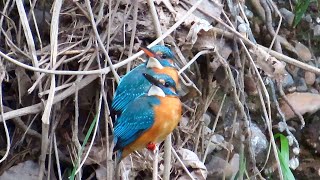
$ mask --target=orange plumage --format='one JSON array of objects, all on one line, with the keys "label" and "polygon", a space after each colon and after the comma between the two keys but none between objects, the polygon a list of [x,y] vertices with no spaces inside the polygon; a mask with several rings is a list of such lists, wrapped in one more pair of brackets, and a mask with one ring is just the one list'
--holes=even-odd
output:
[{"label": "orange plumage", "polygon": [[166,136],[172,132],[179,122],[181,118],[182,109],[181,106],[182,105],[180,99],[177,97],[169,96],[165,96],[167,97],[158,97],[160,100],[161,104],[154,107],[155,117],[153,126],[142,134],[142,135],[133,142],[124,148],[123,152],[122,153],[122,158],[133,152],[133,151],[145,148],[150,143],[158,143],[163,141],[166,137]]}]

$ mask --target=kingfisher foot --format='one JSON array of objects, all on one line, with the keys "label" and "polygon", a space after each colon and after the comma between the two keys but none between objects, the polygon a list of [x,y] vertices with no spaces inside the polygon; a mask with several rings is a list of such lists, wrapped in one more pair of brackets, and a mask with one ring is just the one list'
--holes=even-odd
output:
[{"label": "kingfisher foot", "polygon": [[155,151],[156,149],[156,144],[151,142],[149,144],[148,143],[146,148],[151,151]]}]

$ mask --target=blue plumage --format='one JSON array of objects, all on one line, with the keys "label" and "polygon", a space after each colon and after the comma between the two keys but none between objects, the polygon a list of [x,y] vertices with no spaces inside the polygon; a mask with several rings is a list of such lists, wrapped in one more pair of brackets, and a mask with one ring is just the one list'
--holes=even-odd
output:
[{"label": "blue plumage", "polygon": [[[170,98],[165,100],[176,105],[179,105],[178,101],[171,99],[176,97],[176,82],[172,78],[172,77],[166,74],[157,74],[151,75],[146,73],[140,74],[142,78],[152,84],[146,92],[129,102],[122,112],[121,116],[119,116],[114,125],[114,151],[118,151],[117,160],[117,164],[125,157],[132,152],[146,146],[149,143],[153,144],[159,141],[159,138],[169,133],[166,130],[167,126],[162,127],[159,123],[166,121],[172,121],[176,127],[176,125],[180,119],[178,116],[181,112],[181,107],[174,107],[172,111],[166,112],[160,111],[160,113],[166,113],[163,117],[159,116],[159,108],[169,108],[168,104],[162,104],[165,97],[170,95]],[[164,131],[158,138],[153,132],[159,133],[158,131]],[[172,114],[172,113],[177,111],[178,115]],[[152,134],[146,134],[153,130]],[[159,120],[159,117],[164,118]],[[179,99],[177,100],[181,103]],[[160,107],[162,105],[165,107]]]},{"label": "blue plumage", "polygon": [[167,47],[162,45],[156,45],[152,47],[151,50],[157,54],[161,56],[159,57],[162,59],[174,59],[174,55],[172,51],[171,52],[170,48]]},{"label": "blue plumage", "polygon": [[[152,75],[152,76],[155,75],[154,71],[150,68],[146,68],[146,63],[144,63],[131,70],[131,71],[121,78],[120,82],[115,93],[114,98],[112,104],[112,109],[119,113],[120,113],[125,109],[129,102],[133,101],[134,99],[143,94],[147,92],[151,85],[143,76],[142,74],[145,73]],[[169,60],[170,58],[170,60],[175,57],[174,56],[170,49],[165,46],[157,45],[153,47],[150,50],[157,54],[161,57],[160,64],[165,67],[174,67]],[[166,57],[165,60],[161,58]]]}]

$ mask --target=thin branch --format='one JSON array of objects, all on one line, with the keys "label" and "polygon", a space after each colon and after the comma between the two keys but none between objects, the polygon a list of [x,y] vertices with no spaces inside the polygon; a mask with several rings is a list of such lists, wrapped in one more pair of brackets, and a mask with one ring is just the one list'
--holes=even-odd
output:
[{"label": "thin branch", "polygon": [[[36,68],[40,67],[38,65],[38,60],[36,55],[36,51],[33,37],[29,24],[22,0],[15,0],[19,14],[21,21],[27,43],[32,56],[32,62],[34,67]],[[40,74],[37,72],[36,71],[36,75],[38,78]]]},{"label": "thin branch", "polygon": [[0,86],[1,84],[0,91],[0,105],[1,117],[3,124],[5,132],[6,140],[6,151],[2,158],[0,159],[0,163],[4,161],[8,156],[10,149],[11,144],[10,139],[10,137],[7,125],[5,121],[3,121],[4,119],[4,113],[3,98],[2,100],[3,95],[2,93],[3,91],[2,86],[3,88],[2,83],[4,79],[5,75],[5,71],[3,66],[1,62],[0,63]]},{"label": "thin branch", "polygon": [[[138,9],[138,2],[137,0],[133,0],[133,7],[134,5],[133,14],[133,20],[132,25],[133,23],[131,34],[129,49],[129,53],[128,56],[129,58],[132,54],[134,43],[135,38],[136,34],[137,25]],[[127,65],[127,74],[130,70],[131,68],[131,63],[130,61]]]},{"label": "thin branch", "polygon": [[113,74],[118,84],[119,82],[120,77],[119,76],[115,70],[115,68],[111,60],[107,51],[104,46],[97,29],[96,26],[97,25],[94,19],[93,13],[91,8],[90,1],[88,0],[86,0],[86,5],[89,12],[91,25],[94,32],[96,38],[98,42],[99,46],[103,52],[105,56]]},{"label": "thin branch", "polygon": [[[39,72],[50,74],[71,75],[87,75],[102,74],[106,74],[110,72],[110,67],[107,67],[102,69],[86,71],[58,71],[41,69],[39,68],[30,66],[22,63],[12,58],[0,51],[0,56],[9,61],[17,65],[29,70]],[[151,43],[148,47],[149,48],[157,44],[178,28],[184,21],[186,19],[192,14],[201,3],[204,0],[198,0],[193,6],[193,7],[188,10],[186,14],[161,36]],[[145,53],[142,51],[140,51],[135,54],[120,62],[114,65],[114,68],[118,68],[122,66],[127,64],[129,62],[136,59]],[[319,73],[320,75],[320,69],[319,71],[318,69]]]}]

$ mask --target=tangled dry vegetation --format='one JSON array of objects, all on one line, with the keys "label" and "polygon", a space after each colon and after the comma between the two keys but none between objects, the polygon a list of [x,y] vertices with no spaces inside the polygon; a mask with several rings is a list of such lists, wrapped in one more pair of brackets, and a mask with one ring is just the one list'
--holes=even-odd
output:
[{"label": "tangled dry vegetation", "polygon": [[[3,0],[0,2],[1,122],[1,150],[0,179],[18,178],[31,179],[67,179],[68,177],[80,179],[113,179],[112,124],[114,116],[109,107],[119,78],[142,61],[142,52],[138,52],[141,45],[152,46],[159,43],[166,43],[175,52],[182,85],[183,117],[179,125],[166,142],[161,144],[157,160],[153,162],[153,156],[146,150],[134,153],[123,161],[121,166],[123,179],[142,179],[150,177],[168,179],[218,179],[243,178],[263,179],[269,177],[276,179],[291,179],[289,166],[296,177],[304,176],[306,172],[303,165],[318,162],[312,155],[318,153],[319,133],[319,115],[307,116],[302,115],[315,113],[320,107],[319,84],[320,80],[319,57],[317,34],[320,30],[313,16],[305,16],[297,27],[293,27],[295,1],[250,0],[244,1],[199,0],[114,0],[105,1],[73,0],[37,1]],[[278,132],[288,139],[290,156],[283,159],[283,150],[275,136]],[[317,165],[311,165],[305,168],[314,168],[307,177],[319,177]],[[309,158],[308,162],[303,160]]]}]

